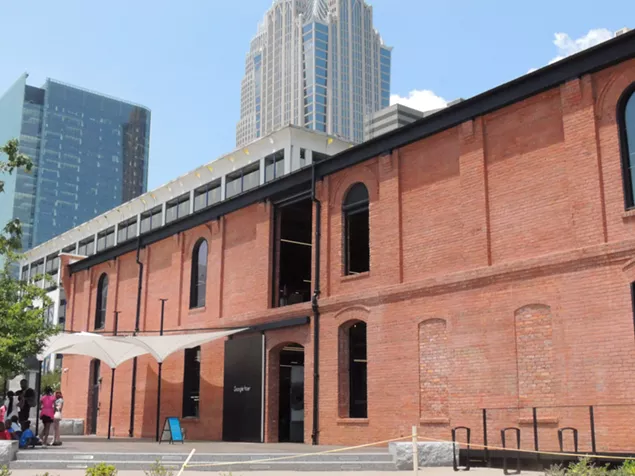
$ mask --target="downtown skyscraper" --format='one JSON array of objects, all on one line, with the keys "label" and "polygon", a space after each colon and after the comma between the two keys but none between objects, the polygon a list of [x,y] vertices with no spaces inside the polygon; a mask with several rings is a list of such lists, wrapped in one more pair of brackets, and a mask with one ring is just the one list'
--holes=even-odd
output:
[{"label": "downtown skyscraper", "polygon": [[0,196],[0,229],[12,219],[18,218],[22,225],[24,251],[34,247],[117,206],[142,194],[147,190],[147,181],[150,127],[150,111],[144,107],[50,79],[40,88],[27,85],[27,74],[23,74],[0,98],[0,144],[15,138],[19,139],[21,152],[29,156],[34,164],[32,171],[16,170],[12,175],[4,174],[5,190]]},{"label": "downtown skyscraper", "polygon": [[258,32],[251,42],[250,50],[246,57],[245,74],[241,86],[241,111],[236,133],[236,145],[241,147],[286,125],[291,124],[327,133],[352,142],[363,142],[365,117],[390,105],[391,47],[386,46],[373,25],[373,8],[362,0],[275,0],[258,27]]}]

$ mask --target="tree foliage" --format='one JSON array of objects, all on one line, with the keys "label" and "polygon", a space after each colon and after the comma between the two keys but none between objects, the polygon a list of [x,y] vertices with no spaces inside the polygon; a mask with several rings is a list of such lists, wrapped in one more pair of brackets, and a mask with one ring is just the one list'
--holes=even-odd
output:
[{"label": "tree foliage", "polygon": [[[12,220],[5,227],[0,235],[0,261],[2,265],[0,272],[0,375],[12,376],[24,371],[28,359],[38,354],[44,346],[47,338],[57,332],[56,328],[47,322],[45,313],[52,302],[41,285],[35,285],[47,276],[36,276],[31,283],[26,279],[16,279],[14,271],[19,260],[22,234],[20,220]],[[19,152],[17,140],[11,140],[0,148],[0,152],[6,155],[6,161],[0,160],[0,172],[12,174],[18,167],[30,172],[33,165],[29,157]],[[0,181],[0,191],[4,191],[4,182]]]}]

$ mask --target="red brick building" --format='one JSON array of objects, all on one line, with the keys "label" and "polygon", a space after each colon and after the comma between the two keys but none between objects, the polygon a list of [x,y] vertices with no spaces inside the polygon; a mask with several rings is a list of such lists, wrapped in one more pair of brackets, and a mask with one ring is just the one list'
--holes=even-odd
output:
[{"label": "red brick building", "polygon": [[[635,213],[631,170],[635,153],[635,109],[635,33],[628,33],[306,168],[149,233],[134,241],[64,266],[63,282],[68,298],[67,329],[93,331],[96,317],[105,318],[105,332],[113,331],[115,311],[119,311],[119,331],[141,333],[156,332],[160,327],[161,299],[166,299],[165,328],[168,332],[250,326],[250,332],[236,335],[230,342],[250,341],[243,351],[258,356],[258,342],[264,341],[264,360],[245,364],[264,368],[263,415],[258,408],[244,409],[255,421],[225,422],[227,426],[255,425],[267,442],[297,439],[298,410],[303,416],[303,440],[323,444],[357,444],[405,435],[415,423],[424,437],[449,439],[452,426],[471,426],[474,441],[482,442],[483,409],[487,409],[488,443],[500,445],[500,428],[520,427],[524,447],[533,448],[533,406],[542,448],[555,448],[558,427],[578,427],[581,450],[591,448],[589,405],[593,405],[597,451],[635,451],[635,341],[631,284],[635,279]],[[162,416],[180,416],[189,439],[223,439],[224,406],[240,388],[224,389],[227,366],[240,375],[240,361],[225,361],[231,344],[216,342],[170,357],[163,366]],[[158,366],[151,357],[138,358],[135,389],[131,394],[133,362],[116,369],[114,435],[154,436]],[[87,358],[67,356],[63,381],[67,417],[89,418],[95,390],[99,392],[98,434],[106,434],[111,373],[101,370],[101,385],[93,388],[94,367]],[[104,274],[109,282],[105,303],[99,288]],[[231,359],[240,354],[240,344],[235,344]]]}]

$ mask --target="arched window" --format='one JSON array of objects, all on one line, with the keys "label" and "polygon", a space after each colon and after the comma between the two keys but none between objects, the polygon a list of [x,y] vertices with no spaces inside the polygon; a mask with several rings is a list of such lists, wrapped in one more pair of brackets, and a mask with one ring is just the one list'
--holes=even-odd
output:
[{"label": "arched window", "polygon": [[635,192],[634,188],[635,178],[635,82],[626,91],[619,102],[618,109],[618,120],[620,132],[621,152],[625,202],[626,209],[635,207]]},{"label": "arched window", "polygon": [[345,275],[350,275],[368,272],[370,268],[369,217],[369,196],[368,191],[364,184],[360,183],[356,183],[350,188],[345,197],[342,208],[343,212],[344,236],[344,267]]},{"label": "arched window", "polygon": [[190,290],[190,308],[199,308],[205,306],[205,300],[207,273],[207,265],[208,245],[206,240],[202,239],[197,242],[193,249],[192,256],[191,285]]},{"label": "arched window", "polygon": [[107,307],[108,285],[108,277],[106,273],[105,273],[100,276],[97,287],[96,309],[95,318],[95,329],[103,329],[105,325]]}]

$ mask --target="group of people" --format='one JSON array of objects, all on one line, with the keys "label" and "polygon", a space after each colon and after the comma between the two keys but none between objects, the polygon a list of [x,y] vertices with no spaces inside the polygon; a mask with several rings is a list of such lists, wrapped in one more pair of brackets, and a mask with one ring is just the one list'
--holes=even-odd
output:
[{"label": "group of people", "polygon": [[40,419],[42,423],[42,430],[39,437],[34,434],[31,428],[30,414],[31,410],[36,404],[36,395],[34,390],[29,388],[27,380],[23,379],[20,383],[20,389],[16,392],[8,391],[0,409],[0,440],[18,440],[20,448],[38,445],[49,446],[49,438],[52,425],[53,429],[53,446],[58,446],[62,444],[60,437],[60,424],[64,402],[61,391],[53,392],[52,387],[47,387],[40,399]]}]

